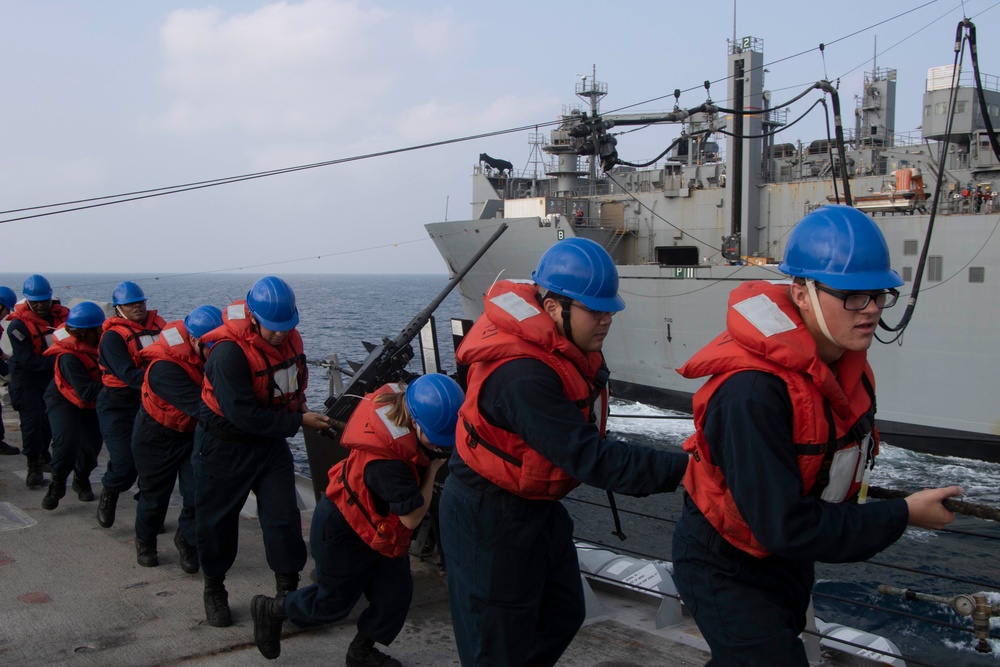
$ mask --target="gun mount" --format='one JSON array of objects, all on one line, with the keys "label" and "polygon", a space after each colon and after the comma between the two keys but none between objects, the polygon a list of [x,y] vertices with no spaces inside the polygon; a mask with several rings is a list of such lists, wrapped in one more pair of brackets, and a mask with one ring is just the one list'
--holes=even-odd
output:
[{"label": "gun mount", "polygon": [[363,396],[388,382],[405,381],[413,376],[405,370],[415,354],[410,343],[431,318],[432,314],[454,288],[507,228],[506,223],[502,223],[497,230],[426,308],[420,311],[394,339],[384,338],[380,344],[368,347],[369,355],[356,370],[343,390],[339,395],[327,397],[325,414],[333,420],[335,426],[322,430],[303,428],[314,493],[318,500],[325,491],[327,483],[327,473],[332,466],[347,456],[347,450],[340,446],[339,439],[344,427]]}]

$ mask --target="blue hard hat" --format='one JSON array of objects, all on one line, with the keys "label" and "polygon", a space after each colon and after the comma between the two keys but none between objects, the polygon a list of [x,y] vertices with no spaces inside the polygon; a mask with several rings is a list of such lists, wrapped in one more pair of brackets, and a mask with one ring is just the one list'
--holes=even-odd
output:
[{"label": "blue hard hat", "polygon": [[52,297],[52,289],[50,283],[45,277],[38,274],[33,274],[24,281],[23,288],[23,296],[28,302],[50,300]]},{"label": "blue hard hat", "polygon": [[788,275],[810,279],[840,290],[874,290],[898,287],[905,282],[891,269],[888,246],[882,232],[868,215],[852,207],[844,205],[828,205],[817,209],[803,217],[790,234],[786,246],[784,259],[778,269]]},{"label": "blue hard hat", "polygon": [[212,305],[202,305],[192,310],[184,320],[184,325],[190,336],[198,338],[217,328],[223,324],[222,313],[221,309]]},{"label": "blue hard hat", "polygon": [[248,292],[246,300],[249,309],[261,326],[272,331],[280,332],[289,330],[295,327],[299,321],[299,315],[293,290],[283,279],[273,276],[267,276],[257,281]]},{"label": "blue hard hat", "polygon": [[114,306],[124,305],[139,302],[145,302],[147,299],[141,287],[136,283],[132,281],[123,281],[114,289],[112,302]]},{"label": "blue hard hat", "polygon": [[87,329],[101,327],[105,319],[105,313],[102,307],[93,302],[87,301],[83,301],[71,307],[66,322],[66,326],[81,329]]},{"label": "blue hard hat", "polygon": [[445,375],[436,373],[420,376],[407,386],[405,400],[408,412],[432,444],[442,447],[453,447],[455,443],[455,434],[458,417],[458,411],[464,401],[464,393],[456,381]]},{"label": "blue hard hat", "polygon": [[561,295],[574,299],[593,311],[606,312],[617,312],[625,309],[625,303],[618,295],[618,274],[612,258],[602,246],[589,239],[574,237],[557,242],[544,253],[531,277],[536,284]]},{"label": "blue hard hat", "polygon": [[5,286],[0,286],[0,304],[8,308],[8,310],[13,310],[17,301],[16,293],[10,288]]}]

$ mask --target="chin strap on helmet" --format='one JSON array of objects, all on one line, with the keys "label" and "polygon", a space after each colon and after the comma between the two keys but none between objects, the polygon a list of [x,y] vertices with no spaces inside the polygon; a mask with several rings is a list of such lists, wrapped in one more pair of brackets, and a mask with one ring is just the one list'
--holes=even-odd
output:
[{"label": "chin strap on helmet", "polygon": [[829,330],[822,310],[820,306],[817,293],[815,287],[815,280],[810,279],[805,280],[807,290],[811,304],[816,314],[817,323],[820,329],[829,342],[839,347],[840,345],[832,336]]},{"label": "chin strap on helmet", "polygon": [[562,308],[561,313],[564,332],[565,337],[572,343],[576,345],[573,335],[571,321],[571,313],[572,299],[561,295],[552,294],[551,296],[559,302]]}]

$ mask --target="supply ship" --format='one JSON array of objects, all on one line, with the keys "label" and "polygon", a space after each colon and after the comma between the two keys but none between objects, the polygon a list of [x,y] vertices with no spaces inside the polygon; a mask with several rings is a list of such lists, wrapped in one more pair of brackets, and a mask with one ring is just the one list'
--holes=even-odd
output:
[{"label": "supply ship", "polygon": [[[883,312],[883,323],[894,328],[905,313],[908,294],[915,303],[911,325],[903,331],[881,331],[869,354],[878,385],[878,425],[886,442],[924,452],[1000,461],[1000,406],[989,398],[999,359],[995,342],[1000,336],[1000,241],[998,237],[1000,162],[989,141],[993,122],[1000,121],[998,78],[963,75],[957,65],[932,68],[927,75],[920,132],[895,132],[897,70],[873,65],[854,104],[853,129],[807,143],[781,143],[781,128],[788,124],[788,112],[764,87],[763,40],[748,37],[728,42],[728,110],[708,101],[689,110],[675,104],[673,112],[601,115],[600,102],[608,87],[591,75],[578,82],[575,93],[584,103],[565,108],[547,138],[536,132],[531,141],[547,155],[542,173],[515,173],[509,162],[482,154],[473,174],[472,219],[432,223],[425,226],[453,274],[502,222],[510,228],[458,286],[468,317],[481,314],[483,294],[498,277],[528,279],[543,251],[561,239],[579,235],[600,242],[616,260],[626,310],[618,314],[604,346],[616,396],[686,410],[701,381],[684,380],[675,370],[723,329],[729,292],[744,280],[783,280],[778,268],[790,230],[807,212],[831,203],[848,203],[870,214],[886,235],[893,268],[906,280],[898,306]],[[658,160],[643,164],[627,163],[617,152],[613,128],[678,122],[681,135]],[[813,94],[835,91],[828,82],[819,82]]]}]

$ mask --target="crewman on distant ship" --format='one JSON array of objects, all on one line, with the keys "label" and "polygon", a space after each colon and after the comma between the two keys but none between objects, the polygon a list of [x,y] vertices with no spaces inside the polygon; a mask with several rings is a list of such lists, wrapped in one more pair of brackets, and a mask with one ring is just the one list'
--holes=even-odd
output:
[{"label": "crewman on distant ship", "polygon": [[52,481],[42,502],[43,510],[55,510],[66,493],[66,485],[70,472],[74,473],[73,489],[81,502],[90,502],[95,499],[90,482],[90,474],[97,466],[97,460],[102,444],[102,437],[96,414],[96,400],[103,387],[98,360],[98,346],[105,317],[104,310],[96,303],[85,301],[72,306],[65,324],[55,330],[53,343],[43,354],[55,357],[54,378],[44,395],[53,436]]},{"label": "crewman on distant ship", "polygon": [[318,582],[275,599],[258,594],[252,601],[255,644],[268,660],[279,656],[282,623],[286,618],[301,627],[311,627],[344,619],[364,593],[369,604],[357,621],[358,632],[346,654],[347,667],[400,667],[400,662],[375,648],[375,642],[388,646],[402,629],[411,601],[413,589],[408,552],[411,535],[429,510],[436,474],[454,448],[457,413],[465,396],[456,381],[442,374],[427,374],[407,385],[388,384],[365,396],[351,415],[340,441],[351,453],[329,471],[330,482],[313,515],[311,541]]},{"label": "crewman on distant ship", "polygon": [[244,301],[235,302],[223,311],[223,326],[201,337],[203,343],[214,345],[206,363],[201,409],[195,434],[193,459],[196,487],[195,499],[197,547],[205,584],[204,601],[207,623],[221,628],[232,624],[224,580],[237,555],[239,514],[251,491],[256,495],[258,515],[269,566],[274,571],[278,597],[296,589],[306,557],[295,487],[293,461],[287,440],[303,426],[322,430],[330,425],[328,416],[308,411],[304,394],[308,377],[301,337],[295,327],[300,319],[293,290],[284,280],[270,275],[255,282]]},{"label": "crewman on distant ship", "polygon": [[958,486],[920,491],[902,499],[864,504],[868,475],[878,452],[879,433],[875,427],[875,380],[866,358],[883,308],[894,306],[902,280],[891,268],[887,243],[869,216],[849,206],[825,206],[806,215],[790,233],[780,270],[793,278],[791,283],[745,282],[731,292],[726,330],[678,370],[686,378],[710,378],[694,397],[695,432],[683,446],[693,456],[683,483],[688,495],[673,538],[674,581],[712,651],[712,665],[809,665],[799,634],[804,630],[814,579],[814,562],[851,562],[870,558],[900,538],[907,525],[940,530],[954,518],[941,501],[964,492]]},{"label": "crewman on distant ship", "polygon": [[[0,323],[13,311],[17,300],[15,292],[11,288],[4,286],[0,286]],[[2,418],[2,414],[0,414],[0,455],[15,455],[20,454],[20,449],[5,442],[5,429]],[[0,375],[5,376],[9,375],[9,370],[8,361],[10,357],[7,353],[0,351]],[[1,323],[0,326],[0,337],[2,337],[4,330]],[[0,404],[0,413],[2,413],[2,404]]]},{"label": "crewman on distant ship", "polygon": [[141,355],[148,364],[142,388],[141,405],[136,416],[132,447],[141,491],[136,511],[135,526],[138,565],[149,567],[158,566],[157,535],[164,522],[172,492],[176,482],[183,500],[174,541],[180,555],[180,566],[186,573],[196,573],[199,568],[196,540],[193,469],[191,459],[195,430],[200,408],[204,369],[208,346],[200,338],[223,324],[221,309],[210,305],[203,305],[194,309],[184,320],[169,323],[163,328],[157,341],[142,350]]},{"label": "crewman on distant ship", "polygon": [[23,452],[27,460],[26,486],[37,489],[44,484],[43,468],[48,467],[51,457],[49,451],[52,434],[45,408],[44,393],[53,378],[55,358],[42,355],[51,343],[54,330],[65,322],[69,310],[54,300],[50,282],[43,276],[34,273],[23,282],[24,302],[17,304],[8,318],[12,322],[8,328],[12,350],[9,366],[11,376],[10,393],[12,406],[19,412]]},{"label": "crewman on distant ship", "polygon": [[456,451],[440,502],[441,543],[446,557],[454,630],[462,665],[554,665],[584,621],[585,606],[571,518],[559,500],[582,482],[619,493],[642,495],[675,490],[684,475],[688,456],[606,437],[608,371],[601,350],[615,314],[625,306],[618,294],[618,275],[613,260],[604,248],[589,239],[571,238],[556,243],[544,253],[532,275],[533,283],[502,281],[493,284],[485,298],[484,311],[457,351],[458,363],[469,366],[467,395],[460,412]]},{"label": "crewman on distant ship", "polygon": [[135,418],[140,405],[146,362],[141,355],[141,350],[155,342],[166,321],[155,310],[147,310],[147,298],[139,284],[125,280],[114,289],[112,303],[117,314],[104,322],[104,332],[99,345],[99,360],[105,389],[97,398],[97,412],[109,459],[102,480],[102,489],[97,514],[98,524],[107,529],[114,524],[119,494],[129,490],[138,478],[132,453],[131,444]]}]

